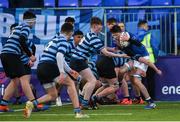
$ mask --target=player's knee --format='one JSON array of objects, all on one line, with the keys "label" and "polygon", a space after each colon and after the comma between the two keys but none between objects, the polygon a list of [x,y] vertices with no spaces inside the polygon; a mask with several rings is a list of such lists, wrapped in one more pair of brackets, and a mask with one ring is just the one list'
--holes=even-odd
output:
[{"label": "player's knee", "polygon": [[141,81],[142,79],[141,75],[139,74],[133,74],[132,77],[136,78]]},{"label": "player's knee", "polygon": [[119,89],[119,82],[117,81],[115,82],[113,82],[115,83],[110,86],[112,87],[116,90]]},{"label": "player's knee", "polygon": [[88,80],[89,83],[94,85],[98,82],[97,81],[96,79],[91,79],[93,80]]},{"label": "player's knee", "polygon": [[52,101],[57,100],[55,99],[59,96],[58,95],[57,93],[52,93],[50,94],[49,94],[51,98]]}]

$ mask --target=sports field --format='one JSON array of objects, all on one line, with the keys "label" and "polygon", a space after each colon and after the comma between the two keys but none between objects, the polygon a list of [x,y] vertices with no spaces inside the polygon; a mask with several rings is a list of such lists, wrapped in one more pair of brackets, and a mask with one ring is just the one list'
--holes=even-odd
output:
[{"label": "sports field", "polygon": [[0,121],[20,121],[18,120],[24,121],[28,120],[29,121],[138,121],[136,120],[143,121],[180,121],[180,103],[178,102],[157,102],[157,108],[152,110],[144,110],[144,105],[131,105],[127,106],[123,105],[106,105],[100,106],[100,109],[96,110],[84,110],[84,113],[87,113],[90,117],[91,118],[81,119],[75,119],[74,116],[72,109],[72,105],[71,104],[67,104],[60,107],[54,106],[52,106],[49,110],[41,112],[33,112],[31,117],[28,119],[24,118],[22,113],[22,109],[24,105],[20,105],[12,106],[12,108],[16,111],[14,112],[4,113],[0,113]]}]

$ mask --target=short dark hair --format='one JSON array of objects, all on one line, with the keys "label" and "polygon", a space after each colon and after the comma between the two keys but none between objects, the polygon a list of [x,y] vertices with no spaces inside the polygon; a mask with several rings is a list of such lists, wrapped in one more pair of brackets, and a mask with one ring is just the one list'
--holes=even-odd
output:
[{"label": "short dark hair", "polygon": [[96,17],[92,17],[90,21],[90,25],[96,24],[101,25],[102,25],[102,20],[100,18]]},{"label": "short dark hair", "polygon": [[13,29],[14,28],[19,25],[17,23],[13,23],[15,24],[12,24],[10,27],[11,32]]},{"label": "short dark hair", "polygon": [[107,23],[112,24],[113,23],[117,23],[117,20],[113,17],[109,18],[107,21]]},{"label": "short dark hair", "polygon": [[138,25],[139,28],[141,26],[148,23],[147,22],[146,20],[139,20]]},{"label": "short dark hair", "polygon": [[23,15],[23,19],[29,19],[36,18],[36,16],[33,12],[29,11],[26,11]]},{"label": "short dark hair", "polygon": [[121,28],[117,25],[114,25],[110,30],[111,33],[116,33],[121,32]]},{"label": "short dark hair", "polygon": [[83,35],[83,32],[79,30],[78,30],[74,32],[73,36],[79,35]]},{"label": "short dark hair", "polygon": [[67,17],[65,20],[66,23],[71,22],[71,23],[75,23],[75,19],[72,17]]},{"label": "short dark hair", "polygon": [[64,33],[68,33],[73,32],[73,25],[69,23],[64,23],[61,27],[61,32]]}]

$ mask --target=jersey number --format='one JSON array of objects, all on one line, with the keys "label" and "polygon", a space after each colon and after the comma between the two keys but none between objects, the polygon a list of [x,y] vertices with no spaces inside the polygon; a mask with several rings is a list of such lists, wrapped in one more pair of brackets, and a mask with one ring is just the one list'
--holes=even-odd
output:
[{"label": "jersey number", "polygon": [[45,49],[47,52],[49,48],[53,43],[53,41],[50,41],[45,48]]}]

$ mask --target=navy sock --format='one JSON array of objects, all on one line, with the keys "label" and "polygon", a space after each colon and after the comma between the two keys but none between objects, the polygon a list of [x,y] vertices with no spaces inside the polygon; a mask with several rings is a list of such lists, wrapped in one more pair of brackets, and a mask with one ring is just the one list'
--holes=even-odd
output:
[{"label": "navy sock", "polygon": [[135,98],[138,100],[140,100],[141,96],[136,96]]},{"label": "navy sock", "polygon": [[79,95],[79,102],[82,103],[83,97],[83,95]]},{"label": "navy sock", "polygon": [[98,95],[94,96],[94,97],[96,101],[100,101],[101,97],[100,97]]},{"label": "navy sock", "polygon": [[130,100],[130,97],[129,96],[127,96],[123,98]]},{"label": "navy sock", "polygon": [[83,106],[88,106],[89,103],[88,100],[84,100],[83,98],[82,103]]},{"label": "navy sock", "polygon": [[149,105],[149,103],[154,103],[154,102],[150,97],[146,99],[146,101]]}]

